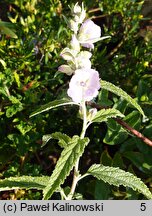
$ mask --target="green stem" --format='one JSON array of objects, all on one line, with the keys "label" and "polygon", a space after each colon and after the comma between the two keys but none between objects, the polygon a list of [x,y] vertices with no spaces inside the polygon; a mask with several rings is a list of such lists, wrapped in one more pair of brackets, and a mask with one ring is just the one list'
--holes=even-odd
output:
[{"label": "green stem", "polygon": [[85,136],[85,135],[87,127],[87,114],[86,105],[84,101],[82,104],[83,120],[83,124],[82,131],[80,137],[82,140]]},{"label": "green stem", "polygon": [[[73,197],[76,187],[77,184],[80,178],[79,169],[79,160],[81,159],[78,159],[75,165],[74,170],[73,179],[71,189],[69,194],[66,199],[67,200],[71,200]],[[83,124],[82,131],[80,137],[82,140],[85,136],[85,135],[87,127],[87,113],[86,106],[85,102],[83,102],[81,108],[82,106],[83,120]]]}]

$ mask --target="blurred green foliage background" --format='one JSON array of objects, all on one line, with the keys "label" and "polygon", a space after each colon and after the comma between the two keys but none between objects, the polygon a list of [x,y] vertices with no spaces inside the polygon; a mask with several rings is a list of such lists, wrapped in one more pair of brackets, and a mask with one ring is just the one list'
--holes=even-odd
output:
[{"label": "blurred green foliage background", "polygon": [[[0,3],[0,138],[0,164],[1,178],[12,176],[29,175],[36,176],[44,174],[51,175],[53,169],[60,154],[61,150],[57,145],[56,141],[52,140],[43,148],[41,148],[42,140],[42,135],[59,131],[71,136],[80,133],[82,123],[78,115],[78,110],[74,107],[64,107],[46,112],[29,119],[29,115],[41,105],[53,100],[61,98],[65,96],[68,87],[69,77],[57,72],[58,68],[63,62],[60,56],[60,52],[69,42],[71,34],[63,17],[64,14],[67,18],[71,17],[70,6],[78,1],[62,0],[6,0]],[[146,119],[142,119],[139,113],[121,99],[103,90],[101,92],[97,101],[100,105],[116,107],[127,116],[123,119],[131,126],[138,130],[146,136],[152,139],[152,21],[150,16],[143,16],[143,1],[137,0],[101,0],[92,1],[86,0],[84,3],[87,10],[87,16],[102,28],[102,36],[110,35],[112,38],[99,42],[96,44],[92,61],[93,67],[99,71],[101,79],[109,81],[119,86],[137,100],[142,107],[147,117]],[[116,166],[134,173],[144,181],[150,189],[152,186],[152,148],[127,132],[122,127],[112,120],[109,120],[108,124],[95,124],[88,129],[88,135],[91,139],[91,142],[87,148],[81,161],[81,169],[85,171],[93,162],[100,162],[105,165]],[[78,187],[77,191],[80,199],[83,193],[84,199],[142,199],[142,196],[128,188],[117,188],[106,184],[90,177],[87,182],[81,182]],[[0,199],[41,199],[41,192],[29,190],[31,191],[18,190],[20,191],[4,192],[0,194]],[[65,187],[72,181],[70,176],[65,183]],[[57,194],[52,198],[57,199]]]}]

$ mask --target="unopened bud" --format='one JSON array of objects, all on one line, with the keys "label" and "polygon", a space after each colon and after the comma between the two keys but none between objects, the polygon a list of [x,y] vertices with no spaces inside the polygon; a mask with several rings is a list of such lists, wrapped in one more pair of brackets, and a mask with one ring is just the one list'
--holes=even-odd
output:
[{"label": "unopened bud", "polygon": [[73,10],[73,11],[75,14],[80,13],[81,13],[81,8],[78,4],[78,2],[77,2],[74,7]]},{"label": "unopened bud", "polygon": [[97,109],[95,108],[93,108],[89,110],[87,118],[89,122],[90,121],[91,122],[93,118],[96,114],[97,113]]},{"label": "unopened bud", "polygon": [[72,31],[76,34],[78,30],[78,22],[75,21],[71,19],[69,23],[69,26]]},{"label": "unopened bud", "polygon": [[70,76],[70,74],[71,76],[74,72],[69,65],[61,65],[60,67],[59,65],[58,71],[59,71],[66,74]]},{"label": "unopened bud", "polygon": [[73,60],[75,53],[74,55],[74,51],[72,51],[72,50],[68,48],[64,48],[61,53],[60,56],[65,60],[69,61]]}]

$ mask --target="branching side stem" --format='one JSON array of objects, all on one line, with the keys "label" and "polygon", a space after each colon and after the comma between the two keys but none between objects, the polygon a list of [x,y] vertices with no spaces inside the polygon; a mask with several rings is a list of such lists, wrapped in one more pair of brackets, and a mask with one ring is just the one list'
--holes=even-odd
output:
[{"label": "branching side stem", "polygon": [[[150,139],[146,137],[138,131],[130,126],[125,122],[122,120],[118,118],[113,118],[116,122],[125,128],[129,131],[134,135],[140,139],[145,143],[150,146],[152,146],[152,140],[150,140]],[[98,109],[103,109],[103,108],[105,109],[110,107],[104,107],[97,104],[96,103],[88,102],[88,106],[89,104],[90,106]]]}]

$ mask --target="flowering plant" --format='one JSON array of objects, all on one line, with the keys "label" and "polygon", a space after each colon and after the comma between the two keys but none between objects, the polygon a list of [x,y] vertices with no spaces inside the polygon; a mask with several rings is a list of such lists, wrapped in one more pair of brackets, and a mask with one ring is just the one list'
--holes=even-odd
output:
[{"label": "flowering plant", "polygon": [[[93,164],[86,172],[82,174],[79,165],[80,160],[85,148],[89,143],[89,137],[86,137],[86,131],[89,126],[94,123],[108,122],[108,119],[112,118],[118,122],[122,122],[121,119],[125,115],[115,108],[104,108],[98,105],[93,102],[98,95],[99,91],[107,90],[117,95],[122,97],[133,106],[144,116],[143,111],[136,101],[129,96],[126,92],[114,85],[101,79],[97,70],[93,69],[91,62],[92,53],[95,43],[109,37],[101,37],[101,29],[91,20],[86,18],[86,13],[83,3],[81,7],[77,2],[71,10],[73,18],[69,22],[69,26],[72,32],[72,36],[69,47],[64,48],[61,52],[60,56],[67,62],[59,67],[58,70],[66,75],[72,76],[69,82],[69,87],[67,91],[67,97],[60,100],[51,101],[50,103],[43,106],[31,114],[31,117],[57,107],[69,105],[75,105],[79,107],[83,121],[81,134],[72,137],[60,132],[44,135],[43,140],[43,146],[51,139],[55,139],[59,140],[59,145],[63,150],[54,170],[51,177],[45,176],[37,177],[23,176],[16,178],[5,179],[0,185],[7,183],[7,189],[10,182],[11,188],[21,187],[22,188],[27,182],[27,188],[35,188],[43,191],[43,199],[49,199],[54,192],[59,192],[61,196],[61,199],[69,200],[77,198],[76,188],[79,181],[90,175],[100,180],[116,186],[122,185],[126,187],[129,187],[141,193],[149,199],[152,199],[152,194],[144,183],[138,178],[132,174],[116,167],[105,166],[102,164]],[[73,180],[69,190],[62,185],[72,169]]]}]

